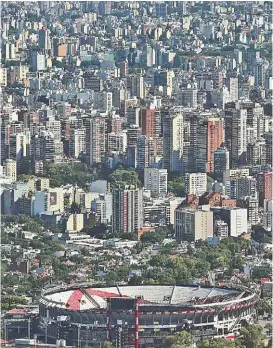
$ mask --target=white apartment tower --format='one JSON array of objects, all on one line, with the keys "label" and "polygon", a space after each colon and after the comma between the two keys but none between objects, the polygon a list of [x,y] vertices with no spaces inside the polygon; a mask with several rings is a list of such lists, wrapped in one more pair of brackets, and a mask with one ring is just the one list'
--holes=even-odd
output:
[{"label": "white apartment tower", "polygon": [[100,117],[96,117],[88,120],[86,127],[86,150],[89,164],[91,165],[94,163],[100,163],[104,162],[105,158],[106,146],[105,136],[106,132],[106,123],[104,118]]},{"label": "white apartment tower", "polygon": [[185,176],[185,188],[186,192],[188,195],[193,194],[197,196],[200,196],[204,194],[207,190],[207,174],[205,173],[187,173]]},{"label": "white apartment tower", "polygon": [[166,169],[152,168],[144,168],[144,185],[145,189],[150,190],[153,197],[165,197],[167,194],[167,178],[168,174]]},{"label": "white apartment tower", "polygon": [[78,158],[80,154],[85,152],[86,148],[86,131],[83,127],[83,129],[76,129],[72,130],[71,139],[70,137],[69,146],[69,154],[71,157]]},{"label": "white apartment tower", "polygon": [[183,145],[184,139],[184,118],[182,108],[178,107],[174,107],[170,109],[167,108],[161,112],[165,113],[162,115],[163,123],[163,168],[172,171],[177,171],[181,172],[182,170]]}]

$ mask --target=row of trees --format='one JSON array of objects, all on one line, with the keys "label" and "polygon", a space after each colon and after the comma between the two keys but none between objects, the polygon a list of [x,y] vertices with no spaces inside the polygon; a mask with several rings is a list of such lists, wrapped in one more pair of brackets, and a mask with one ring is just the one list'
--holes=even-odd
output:
[{"label": "row of trees", "polygon": [[[208,271],[221,268],[226,270],[227,275],[231,275],[232,271],[235,269],[243,270],[244,261],[242,255],[250,246],[250,242],[242,238],[230,238],[222,240],[219,246],[209,246],[205,242],[201,243],[198,249],[193,249],[189,247],[187,252],[174,258],[171,256],[172,252],[177,246],[177,241],[161,247],[160,252],[148,261],[149,268],[146,263],[142,266],[135,266],[140,268],[141,272],[141,276],[137,276],[137,279],[131,280],[131,282],[142,283],[164,284],[185,283],[192,283],[197,278],[203,277]],[[157,232],[142,233],[140,245],[150,242],[157,242],[160,244],[166,236],[167,231],[159,228]]]},{"label": "row of trees", "polygon": [[[263,327],[256,325],[251,325],[246,328],[242,328],[240,338],[231,341],[224,338],[209,339],[203,340],[197,344],[197,348],[259,348],[264,348],[265,346],[264,339],[265,341],[265,336],[263,333]],[[189,332],[183,331],[176,335],[168,337],[166,341],[166,348],[194,348],[194,343],[193,336]],[[270,347],[269,343],[267,347]]]}]

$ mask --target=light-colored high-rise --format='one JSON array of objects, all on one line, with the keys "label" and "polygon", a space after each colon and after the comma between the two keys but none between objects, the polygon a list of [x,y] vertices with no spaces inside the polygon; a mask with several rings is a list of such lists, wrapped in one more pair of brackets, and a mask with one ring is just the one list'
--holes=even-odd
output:
[{"label": "light-colored high-rise", "polygon": [[106,135],[106,123],[104,118],[100,117],[95,117],[88,120],[86,127],[86,150],[89,164],[91,165],[94,163],[101,163],[105,161],[106,143],[105,139]]},{"label": "light-colored high-rise", "polygon": [[197,209],[188,208],[184,208],[178,207],[175,211],[175,218],[174,222],[175,238],[184,241],[195,241],[200,239],[205,240],[209,237],[213,236],[213,213],[207,206],[203,206]]},{"label": "light-colored high-rise", "polygon": [[17,179],[17,165],[15,160],[10,159],[6,159],[3,164],[4,169],[4,173],[6,177],[7,177],[12,181],[10,182],[15,182]]},{"label": "light-colored high-rise", "polygon": [[144,171],[144,185],[145,189],[150,190],[153,197],[165,197],[167,194],[167,178],[168,174],[166,169],[152,168],[145,168]]},{"label": "light-colored high-rise", "polygon": [[186,173],[185,178],[185,189],[187,194],[193,194],[197,196],[201,196],[203,194],[207,191],[207,174],[205,173]]},{"label": "light-colored high-rise", "polygon": [[172,171],[177,171],[181,172],[183,170],[182,166],[183,154],[184,130],[184,117],[183,113],[182,108],[177,107],[162,109],[163,117],[163,168]]},{"label": "light-colored high-rise", "polygon": [[71,133],[71,137],[69,143],[69,154],[71,157],[78,158],[80,154],[85,152],[86,148],[86,131],[83,127],[83,129],[73,129]]},{"label": "light-colored high-rise", "polygon": [[20,161],[22,158],[26,156],[27,146],[27,137],[25,134],[21,133],[13,133],[15,134],[11,134],[9,141],[9,154],[10,159],[12,159],[16,161]]}]

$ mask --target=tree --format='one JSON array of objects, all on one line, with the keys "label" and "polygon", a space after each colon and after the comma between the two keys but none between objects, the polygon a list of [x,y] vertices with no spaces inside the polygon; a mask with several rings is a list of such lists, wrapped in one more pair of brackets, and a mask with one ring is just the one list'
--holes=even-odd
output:
[{"label": "tree", "polygon": [[107,341],[105,342],[104,343],[102,347],[105,348],[113,348],[113,344],[111,342]]},{"label": "tree", "polygon": [[193,346],[193,339],[192,335],[188,332],[187,331],[183,331],[176,334],[177,335],[167,337],[166,342],[166,347],[173,348],[179,347],[182,348],[192,348]]},{"label": "tree", "polygon": [[149,232],[149,231],[144,232],[141,236],[140,238],[141,242],[146,243],[162,243],[165,238],[167,237],[167,233],[168,233],[165,229],[159,228],[154,231]]},{"label": "tree", "polygon": [[142,186],[141,185],[141,181],[139,180],[138,173],[135,171],[131,169],[125,170],[127,169],[117,169],[109,176],[109,180],[111,184],[112,187],[116,187],[120,185],[134,185],[138,187]]},{"label": "tree", "polygon": [[261,326],[255,325],[251,325],[247,328],[243,328],[240,333],[241,333],[241,338],[243,345],[247,347],[248,348],[260,348],[264,347],[264,342],[265,336],[263,333],[263,329]]},{"label": "tree", "polygon": [[75,202],[72,202],[70,209],[70,213],[73,214],[77,213],[77,214],[81,213],[81,210],[80,205]]},{"label": "tree", "polygon": [[232,340],[227,340],[224,338],[218,338],[214,339],[210,339],[202,341],[200,343],[198,346],[198,348],[238,348],[242,347],[240,342],[238,340],[230,341]]},{"label": "tree", "polygon": [[118,278],[116,273],[112,271],[111,271],[106,275],[105,279],[106,283],[112,285],[116,282]]},{"label": "tree", "polygon": [[81,163],[74,163],[73,165],[69,164],[51,164],[46,165],[44,170],[45,174],[50,180],[50,187],[57,187],[68,184],[77,185],[82,188],[86,188],[86,187],[91,181],[96,180],[98,176],[93,174],[92,170],[87,168],[89,167],[85,164]]},{"label": "tree", "polygon": [[175,177],[171,180],[168,183],[168,192],[170,192],[179,197],[183,197],[186,195],[185,190],[185,181],[184,176],[180,175],[176,177]]},{"label": "tree", "polygon": [[264,299],[260,299],[258,303],[257,309],[258,311],[258,315],[264,315],[264,313],[271,313],[272,311],[272,306],[270,302],[271,301],[268,301]]},{"label": "tree", "polygon": [[272,233],[267,231],[260,225],[255,225],[257,226],[253,226],[252,231],[251,238],[257,242],[260,243],[271,243],[272,241]]}]

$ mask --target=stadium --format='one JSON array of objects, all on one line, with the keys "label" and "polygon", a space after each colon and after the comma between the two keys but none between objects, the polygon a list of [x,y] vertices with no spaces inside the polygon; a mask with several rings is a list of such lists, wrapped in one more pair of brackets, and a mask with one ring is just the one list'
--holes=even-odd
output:
[{"label": "stadium", "polygon": [[234,338],[242,326],[255,320],[256,316],[256,310],[255,305],[258,299],[258,295],[248,288],[242,287],[185,286],[175,285],[148,285],[104,287],[93,287],[89,284],[45,289],[41,296],[39,305],[40,325],[48,340],[66,339],[67,343],[80,346],[87,345],[94,347],[99,347],[101,342],[108,340],[117,342],[117,347],[164,347],[165,337],[172,335],[177,331],[188,330],[193,334],[196,340],[206,337],[222,336],[228,338]]}]

